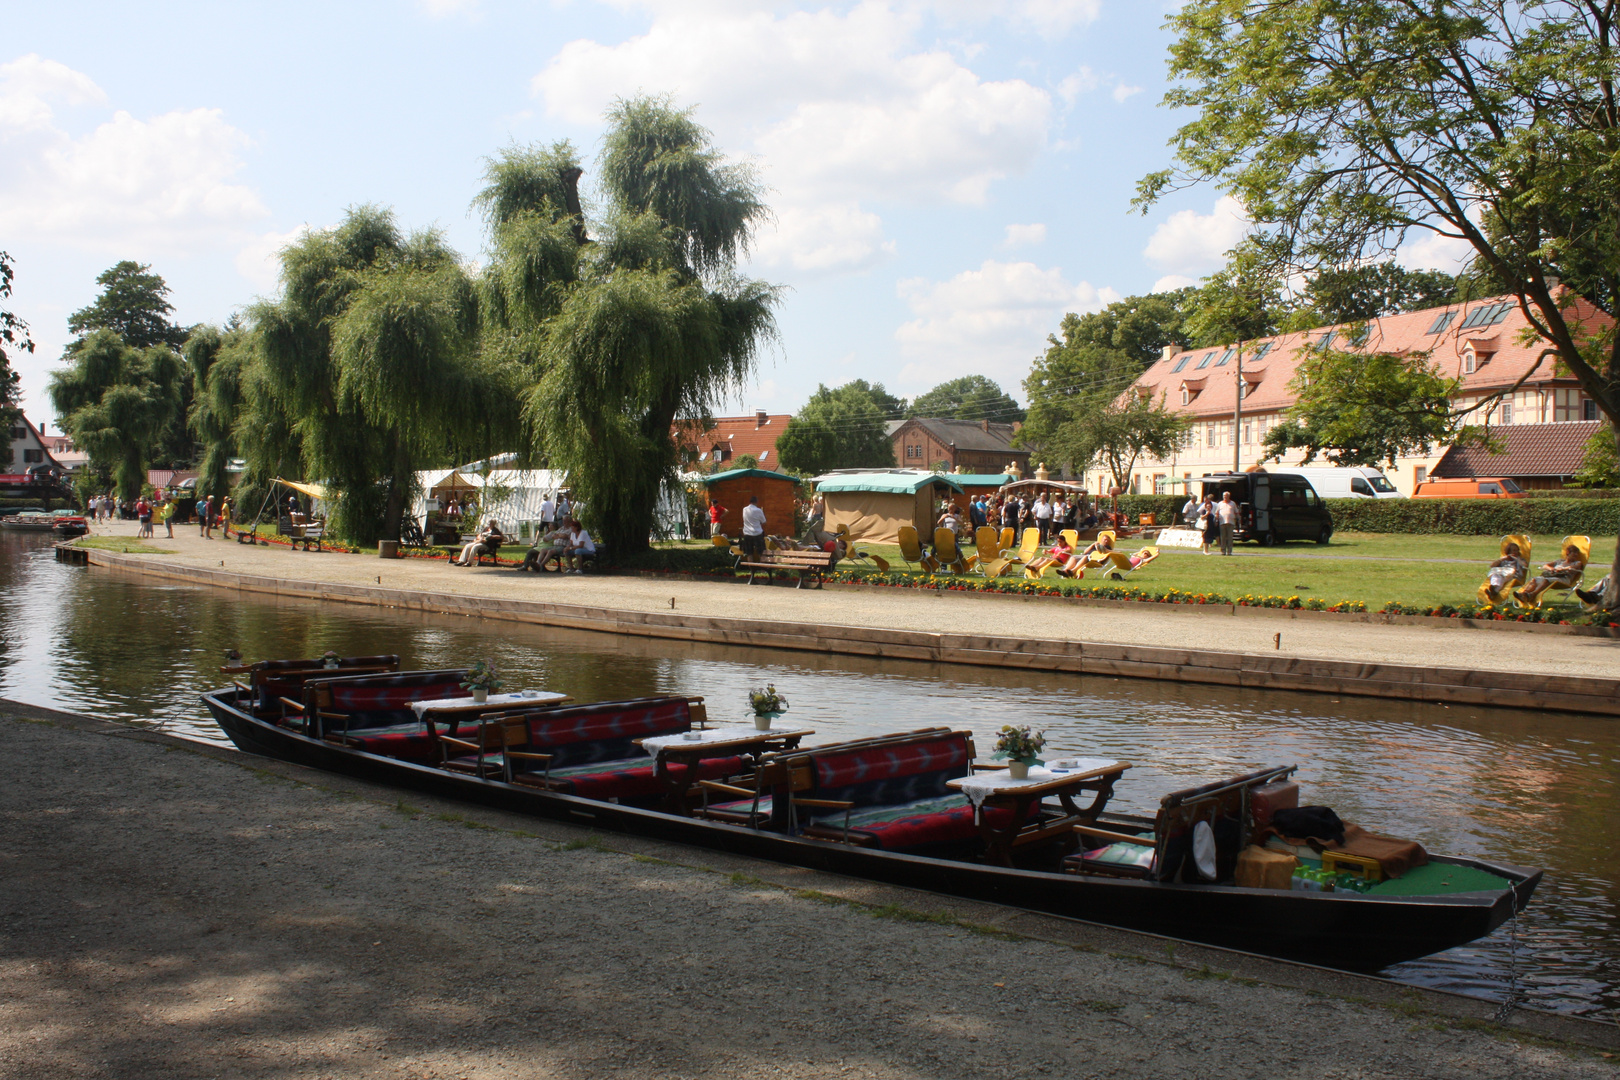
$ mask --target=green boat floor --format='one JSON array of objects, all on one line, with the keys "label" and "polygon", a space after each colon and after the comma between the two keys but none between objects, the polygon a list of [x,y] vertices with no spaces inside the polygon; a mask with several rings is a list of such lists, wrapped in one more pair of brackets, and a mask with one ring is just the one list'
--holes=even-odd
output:
[{"label": "green boat floor", "polygon": [[1363,895],[1376,896],[1414,896],[1472,892],[1497,892],[1511,887],[1512,883],[1509,879],[1472,867],[1446,863],[1433,862],[1410,870],[1400,878],[1380,882]]}]

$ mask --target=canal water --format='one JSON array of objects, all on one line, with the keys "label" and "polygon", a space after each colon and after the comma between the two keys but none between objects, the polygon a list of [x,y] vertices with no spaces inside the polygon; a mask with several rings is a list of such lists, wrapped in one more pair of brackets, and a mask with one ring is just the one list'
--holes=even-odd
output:
[{"label": "canal water", "polygon": [[[676,692],[704,695],[714,719],[745,718],[747,689],[771,681],[791,702],[790,718],[817,729],[812,742],[933,724],[970,728],[984,751],[999,726],[1012,722],[1046,730],[1052,752],[1112,757],[1133,762],[1110,807],[1151,814],[1163,793],[1266,765],[1298,763],[1303,797],[1378,831],[1418,839],[1432,850],[1547,868],[1547,876],[1526,913],[1487,940],[1385,971],[1391,977],[1428,986],[1609,1019],[1620,1019],[1620,789],[1620,722],[1528,710],[1456,707],[1190,685],[709,646],[351,606],[253,598],[204,587],[152,583],[107,571],[55,563],[49,537],[0,531],[0,697],[149,726],[189,738],[226,742],[197,700],[199,691],[219,685],[223,650],[235,647],[248,659],[341,654],[399,653],[407,667],[460,666],[490,657],[513,688],[546,688],[584,701]],[[1490,663],[1512,664],[1512,636],[1457,634],[1459,646],[1489,650]],[[1030,606],[1030,632],[1039,634],[1039,608]]]}]

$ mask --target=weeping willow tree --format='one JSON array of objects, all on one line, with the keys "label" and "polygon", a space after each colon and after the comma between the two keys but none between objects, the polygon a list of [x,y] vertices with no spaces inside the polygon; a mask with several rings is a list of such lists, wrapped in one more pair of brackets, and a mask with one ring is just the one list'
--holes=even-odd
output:
[{"label": "weeping willow tree", "polygon": [[182,359],[165,344],[138,349],[128,345],[118,333],[106,329],[93,331],[78,343],[68,358],[71,366],[52,375],[49,391],[64,431],[89,455],[91,468],[113,473],[121,499],[133,500],[140,494],[146,478],[146,463],[176,418],[182,414],[184,370]]},{"label": "weeping willow tree", "polygon": [[486,188],[476,201],[489,223],[494,259],[484,278],[485,347],[528,369],[534,381],[523,402],[532,448],[553,467],[564,469],[592,527],[617,555],[646,549],[661,488],[674,477],[679,455],[670,431],[676,417],[702,417],[752,374],[760,348],[774,336],[775,288],[737,275],[735,262],[746,254],[753,229],[768,215],[752,172],[715,152],[708,132],[664,98],[616,102],[601,159],[603,211],[590,240],[577,187],[582,169],[571,145],[510,150],[488,164]]},{"label": "weeping willow tree", "polygon": [[252,359],[251,337],[242,327],[233,325],[223,329],[205,324],[194,329],[182,348],[182,354],[190,368],[193,385],[192,403],[187,421],[191,431],[203,450],[198,479],[198,494],[223,495],[229,491],[228,464],[238,453],[236,423],[244,408],[244,372]]},{"label": "weeping willow tree", "polygon": [[446,462],[459,447],[488,449],[517,436],[519,386],[498,358],[486,358],[476,349],[477,305],[472,283],[436,231],[402,237],[389,210],[368,206],[352,209],[338,228],[306,234],[282,252],[283,299],[254,308],[254,360],[244,385],[253,404],[235,430],[251,448],[249,457],[260,469],[273,458],[329,486],[335,531],[362,543],[398,537],[417,468]]}]

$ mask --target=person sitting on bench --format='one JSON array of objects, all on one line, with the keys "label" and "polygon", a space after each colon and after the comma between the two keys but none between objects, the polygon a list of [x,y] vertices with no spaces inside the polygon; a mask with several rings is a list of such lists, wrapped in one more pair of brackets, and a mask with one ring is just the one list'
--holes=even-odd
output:
[{"label": "person sitting on bench", "polygon": [[596,547],[590,534],[578,520],[570,517],[566,522],[568,530],[566,545],[562,557],[563,562],[571,567],[573,574],[583,574],[583,565],[586,558],[594,558],[596,554]]},{"label": "person sitting on bench", "polygon": [[490,519],[483,531],[476,535],[472,541],[465,545],[458,559],[452,560],[453,565],[466,566],[471,565],[477,557],[485,555],[493,556],[505,539],[494,519]]},{"label": "person sitting on bench", "polygon": [[569,532],[565,527],[558,527],[537,536],[533,544],[526,554],[523,563],[516,569],[523,571],[533,570],[537,572],[544,572],[546,564],[556,559],[560,569],[563,554],[567,548]]}]

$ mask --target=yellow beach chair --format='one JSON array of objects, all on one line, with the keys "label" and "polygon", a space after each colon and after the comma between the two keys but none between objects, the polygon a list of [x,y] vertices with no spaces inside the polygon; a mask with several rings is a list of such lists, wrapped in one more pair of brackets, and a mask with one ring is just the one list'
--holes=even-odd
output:
[{"label": "yellow beach chair", "polygon": [[1026,528],[1023,532],[1021,541],[1016,550],[1001,553],[1015,563],[1026,564],[1039,553],[1039,530],[1035,528]]},{"label": "yellow beach chair", "polygon": [[[1591,541],[1589,536],[1570,535],[1565,537],[1559,545],[1559,559],[1563,559],[1563,553],[1573,545],[1580,558],[1580,568],[1549,575],[1546,570],[1526,583],[1524,587],[1513,592],[1513,598],[1519,606],[1527,608],[1539,608],[1542,596],[1547,592],[1573,590],[1582,583],[1585,568],[1590,558]],[[1532,596],[1524,599],[1523,594],[1535,589]]]},{"label": "yellow beach chair", "polygon": [[1078,530],[1073,529],[1065,529],[1060,531],[1060,536],[1070,549],[1079,549],[1079,544]]},{"label": "yellow beach chair", "polygon": [[1113,547],[1116,540],[1116,533],[1112,530],[1102,530],[1093,543],[1100,545],[1106,543],[1105,549],[1092,551],[1082,557],[1085,568],[1097,568],[1108,564],[1111,555],[1118,554]]},{"label": "yellow beach chair", "polygon": [[956,574],[965,574],[967,570],[964,557],[958,548],[956,534],[950,529],[941,527],[934,530],[934,549],[933,556],[938,568],[947,569]]},{"label": "yellow beach chair", "polygon": [[918,533],[915,527],[908,525],[898,528],[898,541],[902,558],[910,568],[914,565],[932,573],[937,568],[937,563],[932,557],[923,553]]},{"label": "yellow beach chair", "polygon": [[999,531],[992,526],[982,526],[975,531],[975,543],[977,551],[976,568],[984,577],[993,578],[1001,575],[1011,564],[1010,560],[1002,557]]},{"label": "yellow beach chair", "polygon": [[1102,575],[1105,579],[1122,580],[1138,569],[1159,557],[1159,549],[1155,546],[1148,546],[1141,549],[1132,556],[1121,552],[1110,552],[1105,560],[1107,564]]},{"label": "yellow beach chair", "polygon": [[[1514,590],[1524,585],[1526,573],[1522,570],[1505,579],[1499,587],[1493,585],[1489,572],[1485,581],[1478,589],[1476,594],[1479,604],[1500,606],[1508,603]],[[1500,557],[1508,557],[1510,544],[1518,548],[1518,556],[1527,568],[1531,561],[1532,544],[1528,537],[1520,534],[1511,534],[1501,538],[1499,546]]]},{"label": "yellow beach chair", "polygon": [[1013,547],[1016,537],[1015,530],[1011,527],[1003,527],[999,533],[999,548],[1004,552]]}]

